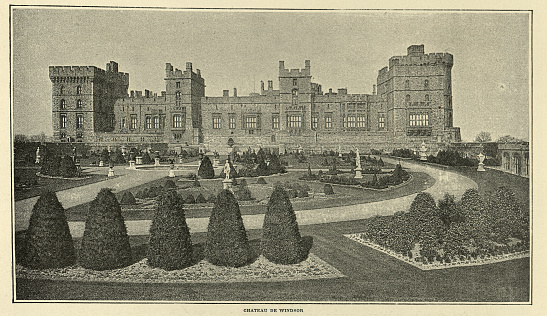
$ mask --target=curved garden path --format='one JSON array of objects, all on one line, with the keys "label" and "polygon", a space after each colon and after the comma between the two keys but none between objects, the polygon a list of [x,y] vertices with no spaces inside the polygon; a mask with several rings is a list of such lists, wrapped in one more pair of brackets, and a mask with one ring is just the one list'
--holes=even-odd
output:
[{"label": "curved garden path", "polygon": [[[364,219],[376,215],[389,215],[402,210],[407,210],[417,193],[406,196],[392,199],[369,203],[309,210],[296,211],[297,220],[300,225],[316,224]],[[93,200],[100,189],[104,187],[110,187],[119,190],[124,190],[146,182],[164,177],[168,171],[156,172],[138,172],[125,170],[121,168],[115,171],[125,175],[113,179],[63,191],[57,193],[58,198],[65,208],[70,207]],[[401,161],[402,166],[412,171],[426,173],[436,180],[435,184],[426,190],[436,199],[440,199],[447,191],[458,199],[468,188],[477,188],[477,184],[472,180],[459,174],[430,166],[409,161]],[[16,230],[21,230],[27,227],[32,208],[37,198],[32,198],[16,202],[15,222]],[[151,220],[125,221],[129,235],[147,235]],[[246,229],[260,229],[263,223],[264,213],[255,215],[244,215],[243,219]],[[187,222],[191,232],[206,232],[209,218],[188,218]],[[73,237],[82,237],[85,226],[85,222],[69,222],[70,229]],[[397,163],[395,159],[381,158],[388,162]]]}]

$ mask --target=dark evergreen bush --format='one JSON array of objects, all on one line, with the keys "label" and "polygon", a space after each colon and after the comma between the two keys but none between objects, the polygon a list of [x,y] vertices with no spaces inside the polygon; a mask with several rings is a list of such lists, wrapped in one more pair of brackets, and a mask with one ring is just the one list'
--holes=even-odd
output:
[{"label": "dark evergreen bush", "polygon": [[279,158],[276,154],[272,154],[270,158],[270,162],[268,166],[267,166],[269,175],[270,174],[285,173],[286,171]]},{"label": "dark evergreen bush", "polygon": [[238,201],[247,201],[252,200],[252,197],[250,189],[246,186],[240,186],[236,188],[234,188],[234,194],[235,194]]},{"label": "dark evergreen bush", "polygon": [[174,181],[169,179],[165,181],[164,186],[165,189],[172,189],[177,188],[177,187]]},{"label": "dark evergreen bush", "polygon": [[196,187],[201,187],[200,183],[197,178],[198,177],[194,178],[193,186]]},{"label": "dark evergreen bush", "polygon": [[61,159],[58,155],[51,153],[50,155],[45,157],[45,160],[42,166],[41,171],[42,174],[50,176],[59,176],[60,174],[60,169]]},{"label": "dark evergreen bush", "polygon": [[243,187],[243,186],[247,186],[247,182],[246,179],[241,179],[239,183],[239,185]]},{"label": "dark evergreen bush", "polygon": [[256,168],[256,174],[259,176],[265,176],[269,175],[269,171],[268,167],[265,162],[264,160],[260,160],[257,167]]},{"label": "dark evergreen bush", "polygon": [[61,159],[59,167],[59,175],[63,177],[68,178],[76,177],[78,173],[77,167],[76,166],[71,156],[66,155]]},{"label": "dark evergreen bush", "polygon": [[228,190],[222,190],[218,195],[210,217],[208,228],[206,245],[205,250],[205,257],[211,264],[222,266],[239,267],[250,263],[253,257],[251,249],[248,242],[247,236],[237,201],[232,193]]},{"label": "dark evergreen bush", "polygon": [[142,163],[144,164],[148,164],[152,163],[152,160],[148,152],[144,152],[142,155]]},{"label": "dark evergreen bush", "polygon": [[204,179],[210,179],[214,178],[214,169],[212,164],[208,156],[204,156],[199,167],[198,172],[198,176]]},{"label": "dark evergreen bush", "polygon": [[189,194],[185,197],[184,202],[186,204],[195,204],[196,202],[196,201],[193,195],[191,194]]},{"label": "dark evergreen bush", "polygon": [[199,193],[195,200],[195,202],[196,204],[207,203],[207,201],[204,196],[200,193]]},{"label": "dark evergreen bush", "polygon": [[267,183],[264,178],[258,178],[257,183],[258,184],[267,184]]},{"label": "dark evergreen bush", "polygon": [[180,196],[173,190],[163,193],[158,199],[157,205],[150,229],[150,236],[148,250],[148,264],[153,267],[161,268],[167,270],[182,269],[192,265],[192,246],[189,229],[186,222],[183,206],[183,202]]},{"label": "dark evergreen bush", "polygon": [[50,268],[59,268],[69,266],[74,264],[76,260],[74,246],[65,214],[64,209],[58,200],[55,193],[50,191],[45,191],[39,198],[33,208],[26,234],[23,260],[22,264],[29,267],[41,269]]},{"label": "dark evergreen bush", "polygon": [[325,184],[324,186],[324,190],[323,190],[325,194],[326,195],[330,195],[334,194],[334,192],[332,186],[329,184]]},{"label": "dark evergreen bush", "polygon": [[82,267],[95,270],[104,270],[120,268],[128,265],[132,263],[131,249],[127,232],[120,206],[115,196],[109,189],[103,188],[98,194],[96,198],[91,202],[86,221],[84,234],[82,238],[79,254],[79,261]]},{"label": "dark evergreen bush", "polygon": [[506,187],[501,187],[494,193],[489,209],[490,211],[489,218],[492,223],[493,231],[500,240],[504,240],[511,237],[517,238],[527,242],[529,238],[529,213],[525,209],[518,201],[512,191]]},{"label": "dark evergreen bush", "polygon": [[216,203],[216,197],[213,193],[212,195],[210,195],[208,199],[207,198],[208,203]]},{"label": "dark evergreen bush", "polygon": [[302,187],[295,191],[297,191],[297,197],[302,198],[309,197],[309,195],[306,189]]},{"label": "dark evergreen bush", "polygon": [[270,261],[279,264],[294,264],[302,261],[306,259],[308,255],[302,244],[302,240],[296,219],[296,216],[287,193],[281,186],[276,186],[269,199],[263,225],[262,244],[262,254]]},{"label": "dark evergreen bush", "polygon": [[120,204],[125,205],[135,205],[136,203],[135,197],[133,195],[130,191],[125,191],[123,194],[121,199],[120,200]]}]

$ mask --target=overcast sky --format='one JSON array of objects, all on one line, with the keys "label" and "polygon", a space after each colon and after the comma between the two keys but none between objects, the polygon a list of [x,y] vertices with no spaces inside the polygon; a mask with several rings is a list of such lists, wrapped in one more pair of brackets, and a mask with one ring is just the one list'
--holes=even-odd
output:
[{"label": "overcast sky", "polygon": [[322,84],[324,90],[348,87],[348,93],[371,93],[379,69],[386,67],[391,56],[406,55],[406,48],[413,44],[425,44],[425,52],[448,52],[454,55],[453,82],[454,125],[461,127],[462,140],[472,140],[481,131],[490,132],[494,139],[506,134],[525,139],[529,138],[530,17],[528,12],[354,11],[239,11],[217,10],[200,11],[93,9],[55,9],[17,8],[12,11],[13,128],[15,133],[52,135],[51,104],[51,83],[48,77],[48,65],[97,66],[104,69],[110,59],[119,63],[119,71],[130,73],[130,90],[151,90],[158,93],[164,89],[165,63],[170,62],[175,68],[184,69],[186,61],[191,61],[205,79],[207,96],[221,96],[223,90],[237,88],[239,96],[260,90],[260,81],[274,80],[274,88],[278,89],[278,62],[284,59],[286,68],[304,68],[304,60],[310,59],[313,81]]}]

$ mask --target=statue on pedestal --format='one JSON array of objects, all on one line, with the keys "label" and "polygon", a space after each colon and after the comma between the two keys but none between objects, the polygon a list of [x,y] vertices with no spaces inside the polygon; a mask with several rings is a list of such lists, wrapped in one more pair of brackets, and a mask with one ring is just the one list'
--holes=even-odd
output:
[{"label": "statue on pedestal", "polygon": [[478,166],[477,171],[482,172],[487,171],[484,168],[484,164],[483,162],[486,157],[486,156],[482,154],[482,152],[477,156],[479,161],[479,162]]},{"label": "statue on pedestal", "polygon": [[422,144],[420,150],[420,160],[423,161],[427,161],[427,150],[425,142],[422,142]]},{"label": "statue on pedestal", "polygon": [[356,152],[356,162],[355,177],[353,178],[360,179],[362,178],[362,169],[361,165],[359,149],[357,147]]}]

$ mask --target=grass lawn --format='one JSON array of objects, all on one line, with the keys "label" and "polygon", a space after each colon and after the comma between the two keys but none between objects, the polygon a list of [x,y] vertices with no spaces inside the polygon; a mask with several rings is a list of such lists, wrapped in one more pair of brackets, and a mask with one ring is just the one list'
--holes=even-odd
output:
[{"label": "grass lawn", "polygon": [[[408,195],[423,191],[434,184],[435,180],[426,173],[412,173],[413,178],[410,183],[390,190],[382,191],[347,186],[333,185],[335,194],[327,198],[300,198],[292,199],[293,209],[298,210],[306,210],[329,207],[350,205],[380,201]],[[268,199],[276,182],[287,183],[307,183],[313,192],[323,192],[324,183],[299,180],[307,172],[289,172],[285,174],[265,177],[267,184],[263,185],[256,184],[257,178],[246,178],[248,186],[257,202]],[[184,196],[191,193],[195,198],[200,192],[206,199],[212,194],[216,195],[223,187],[220,179],[214,180],[199,180],[201,187],[178,190]],[[137,206],[128,208],[123,206],[122,213],[125,220],[153,219],[153,211],[140,209]],[[66,209],[67,220],[72,221],[84,221],[89,207],[89,202]],[[188,207],[185,212],[187,218],[209,217],[212,209],[212,204],[208,204],[202,208]],[[251,205],[239,205],[242,215],[262,214],[266,212],[266,204],[251,203]],[[163,185],[170,178],[166,177],[127,190],[134,194],[148,187]],[[189,186],[192,182],[183,182],[177,181],[181,177],[176,177],[175,181],[179,187]],[[119,200],[124,192],[116,192]],[[372,177],[372,175],[364,175],[364,177]]]},{"label": "grass lawn", "polygon": [[47,190],[55,191],[55,192],[72,188],[105,180],[108,178],[106,175],[86,174],[85,168],[82,173],[83,179],[73,180],[57,179],[41,177],[36,176],[36,173],[40,171],[40,167],[29,167],[25,168],[14,168],[14,176],[20,178],[22,182],[26,182],[29,179],[36,179],[38,185],[27,188],[18,188],[14,189],[14,195],[15,201],[17,201],[40,195],[42,191]]},{"label": "grass lawn", "polygon": [[[301,281],[199,284],[140,284],[57,281],[17,279],[16,290],[18,300],[142,300],[217,301],[355,301],[366,302],[377,301],[418,302],[422,301],[439,302],[527,302],[529,298],[529,258],[481,266],[456,268],[440,270],[422,271],[396,259],[346,238],[343,234],[361,231],[364,220],[347,222],[300,226],[301,236],[311,236],[313,240],[312,252],[344,274],[346,278]],[[136,253],[145,253],[148,236],[134,236],[130,238]],[[250,230],[248,235],[255,245],[261,235],[261,230]],[[205,233],[192,234],[192,240],[194,244],[202,243],[206,237]]]}]

